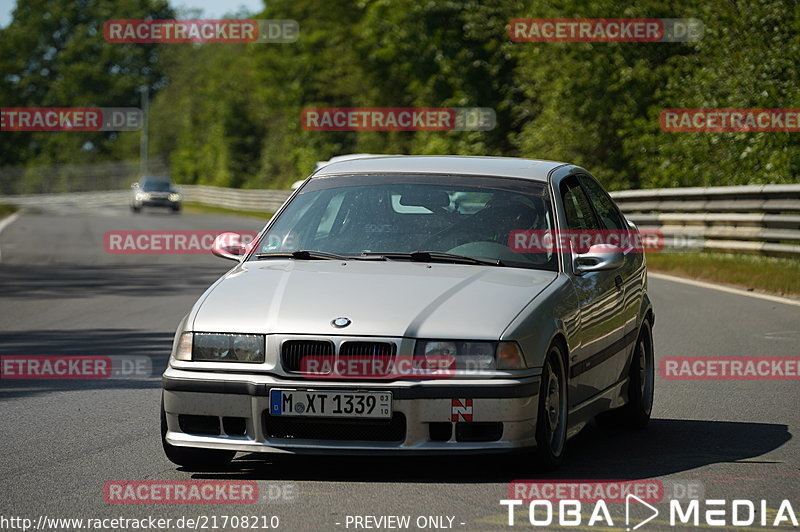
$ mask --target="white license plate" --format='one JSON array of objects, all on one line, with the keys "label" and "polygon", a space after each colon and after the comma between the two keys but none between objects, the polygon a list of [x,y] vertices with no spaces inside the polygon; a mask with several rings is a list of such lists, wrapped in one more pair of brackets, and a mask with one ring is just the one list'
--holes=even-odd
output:
[{"label": "white license plate", "polygon": [[270,389],[270,415],[339,418],[379,418],[387,419],[392,417],[392,392],[338,392],[314,390],[290,390]]}]

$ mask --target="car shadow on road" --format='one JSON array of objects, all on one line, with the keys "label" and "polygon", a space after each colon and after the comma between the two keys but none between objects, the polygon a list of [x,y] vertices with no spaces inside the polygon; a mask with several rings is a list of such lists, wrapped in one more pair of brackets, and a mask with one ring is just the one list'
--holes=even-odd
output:
[{"label": "car shadow on road", "polygon": [[195,293],[199,296],[206,288],[229,269],[220,261],[210,262],[204,257],[191,264],[191,273],[187,273],[184,263],[168,264],[163,263],[147,264],[105,264],[101,265],[67,264],[28,265],[22,267],[6,265],[0,266],[0,284],[5,305],[9,305],[14,299],[31,300],[51,300],[59,298],[83,298],[110,295],[141,297],[159,297],[178,294]]},{"label": "car shadow on road", "polygon": [[776,449],[792,439],[787,425],[758,423],[668,419],[654,419],[645,430],[605,429],[591,425],[569,443],[565,462],[557,472],[542,472],[537,470],[532,460],[524,455],[493,456],[485,455],[418,457],[379,457],[280,455],[241,454],[225,472],[195,472],[191,477],[199,479],[227,479],[362,482],[473,483],[509,482],[516,479],[643,479],[679,473],[715,463],[729,463],[756,458]]},{"label": "car shadow on road", "polygon": [[0,356],[51,357],[102,356],[110,358],[112,367],[119,371],[107,378],[56,378],[14,379],[0,363],[0,401],[9,399],[62,391],[112,389],[148,389],[161,387],[160,375],[166,368],[174,335],[170,333],[160,333],[131,329],[74,329],[68,330],[10,331],[0,332]]}]

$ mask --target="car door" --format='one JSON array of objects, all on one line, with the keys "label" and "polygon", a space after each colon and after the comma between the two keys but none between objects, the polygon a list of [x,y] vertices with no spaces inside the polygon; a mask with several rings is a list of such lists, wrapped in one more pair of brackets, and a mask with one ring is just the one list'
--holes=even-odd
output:
[{"label": "car door", "polygon": [[[616,270],[585,273],[581,275],[569,272],[578,301],[580,317],[573,348],[570,355],[571,402],[573,406],[586,401],[612,384],[616,370],[615,360],[619,354],[619,343],[623,336],[624,322],[622,310],[622,292],[617,278],[619,274]],[[587,232],[596,236],[603,227],[586,193],[580,184],[577,176],[570,176],[560,183],[560,193],[568,228],[572,232]],[[572,249],[569,264],[573,264],[578,251],[588,250]]]},{"label": "car door", "polygon": [[[634,344],[638,331],[637,319],[643,296],[644,282],[644,262],[643,249],[627,245],[622,245],[625,256],[624,266],[615,271],[615,282],[621,285],[621,308],[624,322],[623,337],[621,341],[623,356],[616,356],[614,361],[607,364],[610,371],[607,384],[610,385],[622,379],[626,374],[628,353]],[[595,211],[602,227],[612,236],[618,235],[621,241],[629,244],[636,241],[632,234],[633,230],[608,194],[596,180],[589,175],[580,175],[578,179]]]}]

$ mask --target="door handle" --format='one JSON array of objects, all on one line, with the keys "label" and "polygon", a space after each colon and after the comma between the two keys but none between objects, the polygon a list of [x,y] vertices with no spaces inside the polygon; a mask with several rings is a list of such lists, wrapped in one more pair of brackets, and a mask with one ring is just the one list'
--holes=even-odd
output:
[{"label": "door handle", "polygon": [[622,276],[617,275],[615,278],[615,282],[617,289],[621,291],[623,288],[623,281],[621,277]]}]

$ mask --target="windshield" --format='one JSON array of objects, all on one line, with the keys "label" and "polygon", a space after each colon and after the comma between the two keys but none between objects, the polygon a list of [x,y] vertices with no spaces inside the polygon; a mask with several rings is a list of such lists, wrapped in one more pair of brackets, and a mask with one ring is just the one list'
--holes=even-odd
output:
[{"label": "windshield", "polygon": [[409,254],[416,251],[442,252],[478,258],[500,260],[504,266],[557,270],[557,265],[552,253],[517,253],[508,248],[509,235],[512,231],[534,229],[543,230],[552,229],[551,204],[544,184],[524,180],[463,176],[440,176],[371,175],[367,176],[342,176],[312,179],[282,212],[259,242],[252,257],[270,253],[288,253],[299,250],[311,250],[348,256],[367,254]]},{"label": "windshield", "polygon": [[171,184],[170,180],[158,179],[145,180],[142,186],[143,190],[149,192],[166,192],[171,190]]}]

